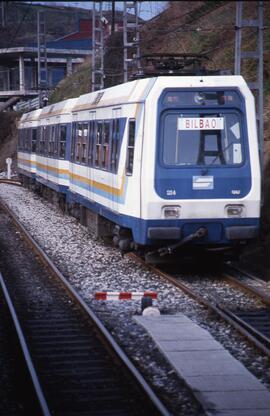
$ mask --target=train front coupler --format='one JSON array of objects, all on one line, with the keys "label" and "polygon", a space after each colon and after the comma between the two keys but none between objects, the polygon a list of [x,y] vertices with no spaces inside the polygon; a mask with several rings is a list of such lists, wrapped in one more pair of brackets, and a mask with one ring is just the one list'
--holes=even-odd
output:
[{"label": "train front coupler", "polygon": [[178,242],[174,244],[164,247],[159,248],[158,250],[158,254],[162,257],[168,254],[172,254],[175,250],[184,245],[193,241],[201,238],[206,236],[207,234],[207,230],[205,227],[201,227],[196,230],[196,232],[189,235],[184,238]]}]

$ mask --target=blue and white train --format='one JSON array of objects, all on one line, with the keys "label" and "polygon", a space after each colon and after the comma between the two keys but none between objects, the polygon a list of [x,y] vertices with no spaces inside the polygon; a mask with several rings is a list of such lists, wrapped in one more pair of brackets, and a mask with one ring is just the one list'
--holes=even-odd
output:
[{"label": "blue and white train", "polygon": [[18,158],[18,169],[24,180],[53,191],[71,211],[75,206],[87,225],[96,224],[100,234],[112,233],[115,242],[123,250],[142,248],[164,255],[173,251],[185,243],[189,246],[211,250],[235,249],[258,236],[260,216],[260,170],[254,98],[242,76],[206,76],[164,76],[137,80],[61,102],[23,115],[19,127]]}]

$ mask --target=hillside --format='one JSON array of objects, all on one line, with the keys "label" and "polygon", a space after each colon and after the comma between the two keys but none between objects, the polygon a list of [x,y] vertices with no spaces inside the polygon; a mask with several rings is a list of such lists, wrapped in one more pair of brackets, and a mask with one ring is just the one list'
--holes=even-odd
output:
[{"label": "hillside", "polygon": [[6,170],[6,158],[11,157],[13,161],[13,169],[16,165],[16,144],[17,130],[16,125],[19,118],[19,114],[12,112],[0,112],[0,127],[1,125],[0,132],[0,172]]}]

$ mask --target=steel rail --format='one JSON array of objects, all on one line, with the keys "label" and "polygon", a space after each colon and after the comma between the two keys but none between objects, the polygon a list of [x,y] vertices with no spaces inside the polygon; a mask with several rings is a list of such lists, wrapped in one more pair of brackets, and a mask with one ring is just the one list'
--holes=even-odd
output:
[{"label": "steel rail", "polygon": [[41,387],[34,365],[32,361],[30,353],[22,330],[18,318],[8,291],[3,278],[3,277],[0,271],[0,285],[7,303],[8,307],[13,323],[14,324],[19,342],[28,371],[30,377],[35,391],[39,406],[43,416],[50,416],[51,414]]},{"label": "steel rail", "polygon": [[[250,333],[253,333],[256,338],[261,339],[267,346],[268,344],[268,349],[270,349],[270,339],[263,334],[259,331],[256,330],[253,326],[246,322],[240,317],[233,312],[228,310],[224,308],[224,313],[228,314],[228,315],[242,326],[247,329]],[[219,307],[222,311],[223,310],[222,306],[219,305]]]},{"label": "steel rail", "polygon": [[[230,282],[233,286],[239,287],[245,291],[256,296],[257,297],[265,304],[270,307],[270,295],[269,295],[262,290],[258,288],[249,285],[238,279],[230,274],[229,275],[226,271],[224,274],[225,279]],[[251,275],[242,271],[240,272],[244,275],[245,275],[251,279],[257,281],[259,280],[255,278]]]},{"label": "steel rail", "polygon": [[235,265],[236,264],[226,264],[226,266],[230,271],[230,269],[235,271],[239,273],[239,272],[244,275],[255,281],[256,281],[261,284],[264,284],[265,282],[264,280],[259,278],[255,276],[251,273],[240,267]]},{"label": "steel rail", "polygon": [[181,290],[186,294],[210,310],[214,312],[224,320],[231,325],[258,348],[270,357],[270,346],[269,348],[262,342],[256,337],[255,331],[253,331],[253,334],[249,331],[248,324],[242,325],[241,319],[236,319],[230,311],[226,309],[223,305],[219,305],[218,303],[214,304],[205,299],[199,294],[175,278],[171,276],[167,273],[160,270],[154,266],[149,264],[146,264],[143,259],[139,257],[133,253],[129,253],[128,256],[138,262],[142,264],[150,270],[157,274],[166,281],[168,281]]},{"label": "steel rail", "polygon": [[22,183],[20,181],[12,179],[1,178],[0,181],[0,183],[8,184],[18,186],[22,186]]},{"label": "steel rail", "polygon": [[21,231],[25,239],[43,263],[49,270],[52,274],[60,280],[64,288],[95,326],[98,331],[100,338],[110,351],[113,351],[115,358],[118,362],[123,363],[128,374],[134,381],[139,388],[142,394],[147,397],[152,406],[153,414],[158,414],[164,416],[170,416],[170,412],[165,407],[145,380],[121,348],[116,342],[112,336],[100,320],[89,307],[65,278],[63,275],[37,243],[21,223],[16,216],[6,204],[0,201],[0,206],[12,219],[17,228]]}]

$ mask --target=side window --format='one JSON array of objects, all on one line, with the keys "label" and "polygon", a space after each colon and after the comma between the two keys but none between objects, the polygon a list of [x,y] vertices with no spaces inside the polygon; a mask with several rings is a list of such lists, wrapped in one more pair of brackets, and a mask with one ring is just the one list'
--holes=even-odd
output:
[{"label": "side window", "polygon": [[43,126],[40,126],[39,129],[40,130],[39,137],[38,152],[41,156],[42,153],[43,141],[44,134],[44,130]]},{"label": "side window", "polygon": [[48,128],[48,155],[49,157],[53,157],[54,156],[54,152],[55,134],[55,126],[53,125],[49,127]]},{"label": "side window", "polygon": [[24,150],[28,150],[29,146],[29,134],[30,130],[28,129],[25,130],[24,143]]},{"label": "side window", "polygon": [[126,170],[126,174],[128,175],[132,175],[133,173],[134,154],[135,140],[135,130],[136,126],[134,118],[129,120],[128,129],[128,140],[127,153]]},{"label": "side window", "polygon": [[41,129],[40,146],[40,154],[43,155],[45,154],[45,138],[46,130],[46,126],[42,126]]},{"label": "side window", "polygon": [[95,166],[97,167],[100,165],[101,151],[102,136],[103,130],[103,122],[98,122],[97,125],[96,139],[95,154]]},{"label": "side window", "polygon": [[24,133],[24,129],[20,129],[18,132],[18,150],[23,150],[23,141]]},{"label": "side window", "polygon": [[36,153],[37,147],[37,130],[38,129],[34,128],[32,130],[32,135],[31,150],[32,152]]},{"label": "side window", "polygon": [[55,130],[54,147],[54,158],[58,158],[59,150],[59,128],[60,128],[59,124],[56,124],[55,126]]},{"label": "side window", "polygon": [[79,163],[81,158],[81,154],[82,136],[83,132],[82,129],[82,125],[81,123],[77,123],[76,126],[76,131],[75,148],[75,162]]},{"label": "side window", "polygon": [[117,172],[118,164],[118,153],[119,149],[120,131],[120,119],[113,119],[112,134],[111,156],[110,161],[110,169],[113,173]]},{"label": "side window", "polygon": [[82,139],[81,158],[81,162],[82,164],[86,164],[87,158],[87,153],[88,135],[88,123],[84,123],[82,126]]},{"label": "side window", "polygon": [[46,126],[44,126],[44,155],[47,156],[48,154],[48,148],[50,132],[50,126],[48,125]]},{"label": "side window", "polygon": [[65,125],[60,125],[60,132],[59,149],[59,157],[60,159],[64,159],[65,158],[66,150],[66,140],[67,126]]},{"label": "side window", "polygon": [[37,130],[37,138],[36,149],[36,153],[39,154],[40,152],[40,139],[41,131],[41,127],[38,127]]},{"label": "side window", "polygon": [[103,126],[103,130],[102,147],[101,166],[104,169],[108,170],[109,166],[109,152],[110,132],[110,122],[105,121]]},{"label": "side window", "polygon": [[94,150],[94,144],[96,128],[96,122],[94,121],[90,121],[89,126],[89,137],[88,156],[88,164],[89,166],[93,166]]},{"label": "side window", "polygon": [[76,139],[77,123],[73,123],[72,126],[72,137],[71,154],[71,161],[75,162],[75,149]]}]

